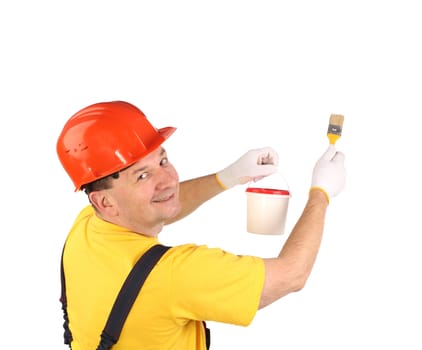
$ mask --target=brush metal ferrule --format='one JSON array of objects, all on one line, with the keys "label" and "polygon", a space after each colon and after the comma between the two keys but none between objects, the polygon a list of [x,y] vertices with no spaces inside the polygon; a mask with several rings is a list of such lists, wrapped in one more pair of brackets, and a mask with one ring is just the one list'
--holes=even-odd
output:
[{"label": "brush metal ferrule", "polygon": [[332,134],[341,135],[342,131],[342,126],[340,125],[329,124],[327,133],[330,134]]}]

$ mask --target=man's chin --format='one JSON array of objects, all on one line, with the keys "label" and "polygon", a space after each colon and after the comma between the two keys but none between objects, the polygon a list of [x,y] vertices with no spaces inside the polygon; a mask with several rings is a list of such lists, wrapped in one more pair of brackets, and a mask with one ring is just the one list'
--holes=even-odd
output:
[{"label": "man's chin", "polygon": [[168,221],[173,222],[175,218],[179,217],[178,216],[182,211],[181,205],[176,207],[172,208],[167,211],[166,219],[166,223],[168,223]]},{"label": "man's chin", "polygon": [[172,219],[179,215],[181,213],[182,209],[180,205],[176,208],[175,207],[172,213],[170,218]]}]

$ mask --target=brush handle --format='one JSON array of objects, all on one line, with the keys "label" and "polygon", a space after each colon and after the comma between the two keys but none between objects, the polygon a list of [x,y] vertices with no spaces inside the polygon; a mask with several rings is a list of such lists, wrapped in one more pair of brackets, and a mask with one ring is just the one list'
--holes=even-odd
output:
[{"label": "brush handle", "polygon": [[328,135],[327,133],[328,140],[329,138],[329,143],[333,146],[340,137],[340,135],[336,134],[329,133]]}]

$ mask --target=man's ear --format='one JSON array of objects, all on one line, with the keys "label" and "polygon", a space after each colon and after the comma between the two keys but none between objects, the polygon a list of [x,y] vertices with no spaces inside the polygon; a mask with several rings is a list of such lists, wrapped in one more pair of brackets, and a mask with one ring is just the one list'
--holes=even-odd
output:
[{"label": "man's ear", "polygon": [[106,191],[98,190],[100,191],[92,191],[89,195],[90,202],[91,202],[98,211],[104,215],[111,216],[116,216],[117,214],[117,209],[113,202]]}]

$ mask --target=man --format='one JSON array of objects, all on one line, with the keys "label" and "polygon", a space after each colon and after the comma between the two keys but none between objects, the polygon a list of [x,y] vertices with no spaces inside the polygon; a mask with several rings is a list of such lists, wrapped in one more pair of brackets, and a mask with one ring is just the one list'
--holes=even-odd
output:
[{"label": "man", "polygon": [[[216,195],[236,185],[267,176],[277,171],[278,155],[273,149],[268,147],[249,151],[235,162],[217,173],[179,183],[178,173],[169,161],[162,144],[176,129],[171,127],[155,129],[142,112],[133,105],[122,101],[101,102],[84,108],[69,119],[58,139],[57,150],[60,161],[75,185],[75,189],[86,191],[90,204],[81,211],[69,233],[63,253],[63,264],[68,322],[72,350],[83,350],[96,348],[114,301],[126,277],[139,258],[150,248],[159,244],[157,237],[165,225],[182,218]],[[251,322],[257,311],[284,296],[303,288],[313,266],[320,244],[329,199],[342,191],[345,181],[344,156],[331,145],[315,165],[312,176],[309,197],[302,214],[278,256],[270,259],[251,256],[238,256],[222,250],[189,244],[172,247],[161,258],[145,282],[125,322],[119,339],[112,349],[206,349],[207,336],[203,321],[214,321],[246,326]]]}]

